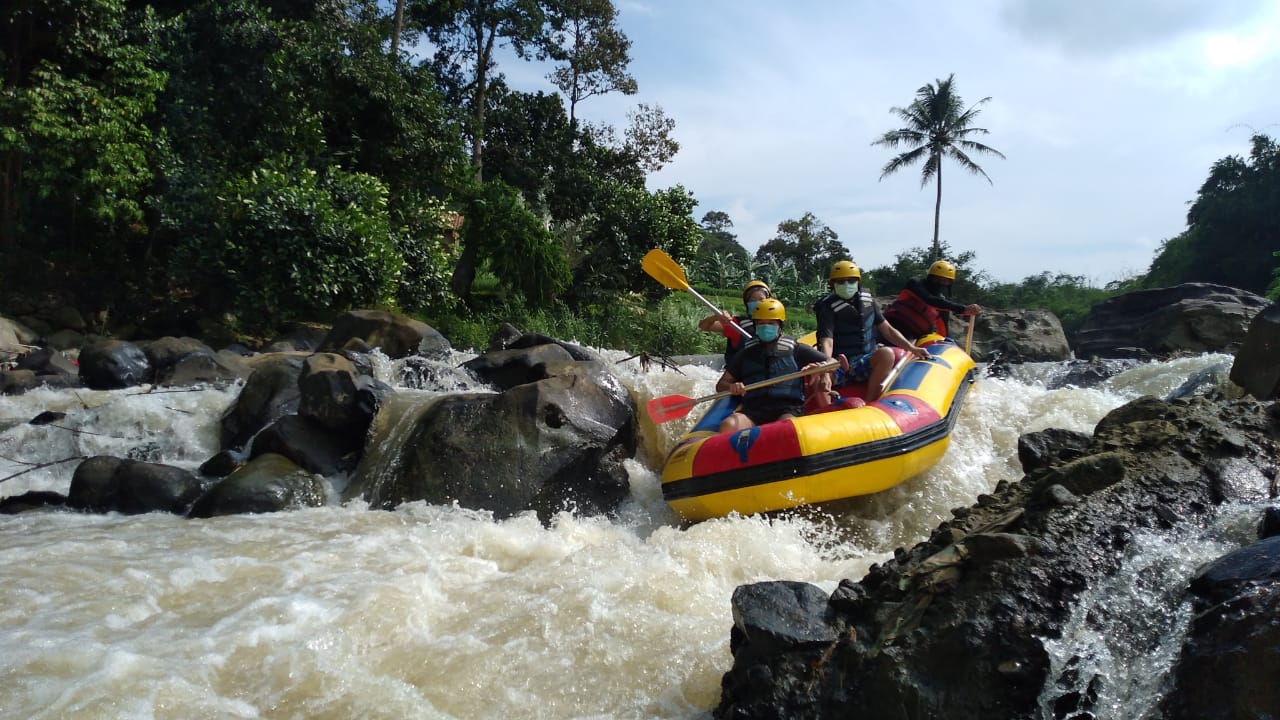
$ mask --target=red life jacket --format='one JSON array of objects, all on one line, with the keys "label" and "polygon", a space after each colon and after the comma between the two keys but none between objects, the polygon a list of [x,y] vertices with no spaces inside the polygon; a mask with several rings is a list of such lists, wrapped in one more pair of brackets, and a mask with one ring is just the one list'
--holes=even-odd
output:
[{"label": "red life jacket", "polygon": [[935,332],[944,337],[948,335],[945,320],[937,308],[929,304],[909,289],[903,289],[899,295],[883,312],[885,319],[909,339],[913,340],[931,332]]}]

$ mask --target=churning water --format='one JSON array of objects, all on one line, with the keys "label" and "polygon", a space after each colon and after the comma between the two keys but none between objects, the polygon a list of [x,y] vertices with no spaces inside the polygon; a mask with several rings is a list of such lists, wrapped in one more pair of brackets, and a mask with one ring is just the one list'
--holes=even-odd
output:
[{"label": "churning water", "polygon": [[[664,504],[654,468],[690,419],[656,427],[642,417],[642,447],[630,464],[632,496],[617,518],[560,515],[547,527],[531,515],[499,521],[475,510],[410,503],[388,513],[353,503],[284,513],[192,520],[160,514],[133,516],[38,512],[0,518],[0,718],[697,718],[717,705],[721,675],[729,668],[730,594],[740,584],[779,579],[807,581],[826,589],[928,536],[933,527],[1001,481],[1021,478],[1015,447],[1019,434],[1051,427],[1089,432],[1105,412],[1141,394],[1166,395],[1197,371],[1231,358],[1210,355],[1136,367],[1093,389],[1045,389],[1057,365],[1023,365],[1012,378],[982,378],[970,392],[946,456],[930,473],[878,495],[776,517],[733,517],[684,526]],[[184,391],[40,391],[0,399],[0,478],[27,471],[0,484],[0,497],[36,490],[68,491],[75,456],[105,454],[195,468],[217,450],[218,422],[239,388]],[[709,395],[718,372],[694,366],[648,370],[610,354],[639,405],[662,394]],[[1115,655],[1080,626],[1050,649],[1060,667],[1072,656],[1115,679],[1116,696],[1154,692],[1107,663]],[[395,402],[400,417],[436,394],[404,388]],[[1099,587],[1094,603],[1142,603],[1144,599]],[[382,361],[377,372],[392,385],[404,381],[400,366]],[[67,413],[54,425],[31,425],[26,421],[47,410]],[[395,443],[395,427],[383,427],[375,441]]]}]

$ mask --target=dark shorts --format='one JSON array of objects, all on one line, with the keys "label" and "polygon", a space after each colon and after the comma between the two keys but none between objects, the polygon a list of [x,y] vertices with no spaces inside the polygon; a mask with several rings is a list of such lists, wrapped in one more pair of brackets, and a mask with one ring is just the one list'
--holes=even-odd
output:
[{"label": "dark shorts", "polygon": [[803,413],[803,404],[781,403],[769,403],[765,404],[755,404],[741,407],[739,411],[745,415],[756,425],[760,425],[777,420],[782,414],[790,414],[799,418]]},{"label": "dark shorts", "polygon": [[870,376],[871,368],[870,358],[873,353],[868,353],[859,357],[853,358],[849,358],[849,367],[848,371],[839,370],[837,372],[834,384],[838,386],[849,383],[862,382],[866,381]]}]

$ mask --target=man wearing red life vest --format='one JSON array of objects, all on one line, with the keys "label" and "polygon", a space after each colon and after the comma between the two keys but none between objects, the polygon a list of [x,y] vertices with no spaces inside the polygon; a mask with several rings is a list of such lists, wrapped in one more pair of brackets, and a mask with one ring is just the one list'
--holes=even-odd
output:
[{"label": "man wearing red life vest", "polygon": [[884,318],[905,337],[915,339],[932,332],[943,336],[947,336],[946,313],[968,316],[975,316],[982,310],[978,304],[964,305],[953,301],[947,296],[956,276],[956,267],[946,260],[938,260],[931,265],[925,279],[912,278],[898,296],[884,311]]}]

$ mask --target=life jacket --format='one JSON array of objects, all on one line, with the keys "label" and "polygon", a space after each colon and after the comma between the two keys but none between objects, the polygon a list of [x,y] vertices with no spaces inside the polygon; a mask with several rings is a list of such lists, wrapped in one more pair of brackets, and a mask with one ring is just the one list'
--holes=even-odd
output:
[{"label": "life jacket", "polygon": [[[796,372],[799,368],[794,356],[795,340],[783,337],[773,343],[764,343],[754,337],[742,346],[743,356],[741,370],[742,376],[736,379],[746,385]],[[744,397],[744,402],[783,401],[792,401],[798,404],[803,402],[803,377],[794,379],[752,390]]]},{"label": "life jacket", "polygon": [[909,339],[913,340],[931,332],[935,332],[945,337],[947,333],[946,322],[937,308],[929,304],[918,295],[908,289],[903,289],[898,296],[883,312],[885,319]]},{"label": "life jacket", "polygon": [[[724,354],[724,361],[727,365],[728,360],[740,349],[741,349],[746,338],[731,327],[726,327],[724,333],[726,336],[726,346]],[[741,328],[754,336],[754,320],[748,317],[734,317],[733,319]]]},{"label": "life jacket", "polygon": [[873,351],[876,347],[874,299],[869,292],[859,291],[852,299],[845,300],[832,293],[818,300],[830,307],[834,315],[833,344],[833,355],[844,354],[851,360]]}]

